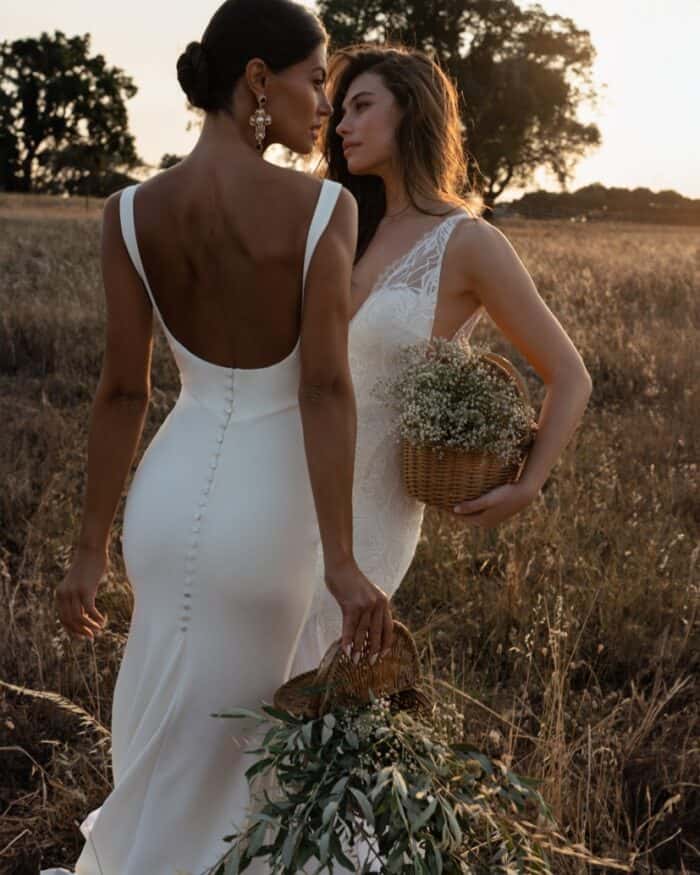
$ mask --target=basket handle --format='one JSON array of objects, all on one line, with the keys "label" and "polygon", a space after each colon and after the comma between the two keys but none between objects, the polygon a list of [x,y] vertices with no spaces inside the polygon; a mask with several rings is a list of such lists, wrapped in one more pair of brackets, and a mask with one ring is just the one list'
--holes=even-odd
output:
[{"label": "basket handle", "polygon": [[481,358],[489,361],[504,372],[514,380],[521,394],[528,403],[530,403],[529,391],[523,378],[519,372],[511,362],[507,358],[491,351],[480,354]]}]

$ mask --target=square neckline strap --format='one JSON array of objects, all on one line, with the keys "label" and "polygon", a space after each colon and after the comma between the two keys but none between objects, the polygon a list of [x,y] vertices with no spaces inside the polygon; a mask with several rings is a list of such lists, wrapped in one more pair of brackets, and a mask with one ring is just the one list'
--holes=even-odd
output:
[{"label": "square neckline strap", "polygon": [[[120,222],[123,239],[132,264],[143,284],[163,330],[170,343],[179,350],[181,354],[200,364],[219,371],[228,373],[235,372],[250,374],[266,372],[283,366],[288,363],[297,355],[301,342],[301,333],[291,352],[281,360],[270,365],[259,368],[246,368],[221,365],[198,356],[174,336],[168,327],[158,307],[146,274],[140,254],[135,229],[134,206],[135,194],[141,183],[137,183],[123,188],[119,200]],[[305,284],[311,260],[317,244],[330,219],[342,187],[340,183],[326,179],[322,179],[317,200],[307,234],[303,264],[301,305],[303,310]]]}]

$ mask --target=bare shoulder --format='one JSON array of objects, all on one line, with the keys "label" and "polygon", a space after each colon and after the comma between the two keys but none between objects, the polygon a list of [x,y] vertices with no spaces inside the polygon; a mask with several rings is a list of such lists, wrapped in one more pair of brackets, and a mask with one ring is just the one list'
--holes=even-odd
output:
[{"label": "bare shoulder", "polygon": [[[299,193],[304,193],[313,199],[317,199],[324,181],[330,182],[307,172],[283,167],[275,167],[282,179],[286,180],[292,189]],[[341,190],[338,197],[338,208],[342,210],[357,210],[357,205],[354,197],[350,191],[339,183],[333,182],[334,185],[340,185]]]},{"label": "bare shoulder", "polygon": [[356,229],[358,213],[358,207],[357,202],[353,194],[341,184],[337,200],[334,213],[337,217],[337,221],[342,225],[347,226],[353,225]]},{"label": "bare shoulder", "polygon": [[110,194],[104,201],[102,215],[103,223],[112,223],[118,218],[120,206],[119,205],[123,188]]},{"label": "bare shoulder", "polygon": [[122,233],[120,213],[121,209],[120,202],[124,189],[120,189],[110,194],[105,200],[102,211],[101,234],[103,255],[116,254],[125,250]]},{"label": "bare shoulder", "polygon": [[467,220],[458,223],[450,240],[450,253],[455,262],[471,277],[483,277],[492,273],[495,266],[519,259],[510,241],[501,230],[480,216],[468,216]]},{"label": "bare shoulder", "polygon": [[298,203],[313,203],[317,198],[323,181],[310,173],[292,168],[265,162],[265,166],[259,172],[268,175],[279,189]]},{"label": "bare shoulder", "polygon": [[[292,204],[299,205],[304,204],[310,216],[318,200],[323,183],[328,181],[307,172],[275,165],[272,171],[277,177]],[[341,185],[337,200],[333,207],[325,236],[332,235],[334,231],[346,236],[350,233],[356,234],[357,216],[357,203],[351,192],[339,183],[333,182],[333,185]]]},{"label": "bare shoulder", "polygon": [[350,276],[357,244],[358,223],[357,218],[357,203],[351,192],[340,184],[337,196],[330,212],[330,216],[318,242],[312,262],[310,280],[311,285],[320,278],[324,291],[329,284],[343,293],[349,291]]},{"label": "bare shoulder", "polygon": [[192,177],[185,165],[181,162],[170,167],[159,170],[144,180],[138,183],[139,189],[139,199],[145,202],[152,203],[166,202],[168,197],[181,191],[183,186]]},{"label": "bare shoulder", "polygon": [[[333,186],[339,186],[339,191],[328,222],[325,236],[336,237],[352,248],[353,254],[357,238],[358,210],[357,202],[353,194],[343,185],[333,181]],[[317,199],[323,181],[315,178],[313,182],[317,183],[316,194]]]},{"label": "bare shoulder", "polygon": [[[146,180],[139,183],[139,199],[148,203],[152,201],[159,202],[176,181],[178,174],[177,165],[158,172]],[[126,186],[109,195],[104,202],[103,213],[103,221],[110,224],[119,219],[121,197],[125,189],[130,186]]]},{"label": "bare shoulder", "polygon": [[[103,231],[108,234],[121,225],[121,199],[125,190],[131,186],[126,186],[108,195],[104,202],[102,217]],[[164,191],[163,183],[158,177],[170,171],[163,171],[143,182],[139,183],[139,192],[145,192],[145,198],[139,197],[139,203],[145,203],[147,207],[151,204],[158,204],[162,202]],[[167,180],[166,185],[171,184]]]},{"label": "bare shoulder", "polygon": [[491,253],[498,250],[507,240],[505,234],[481,216],[474,216],[465,212],[465,220],[458,223],[452,235],[454,241],[453,248],[467,255],[478,255],[479,251],[485,251]]}]

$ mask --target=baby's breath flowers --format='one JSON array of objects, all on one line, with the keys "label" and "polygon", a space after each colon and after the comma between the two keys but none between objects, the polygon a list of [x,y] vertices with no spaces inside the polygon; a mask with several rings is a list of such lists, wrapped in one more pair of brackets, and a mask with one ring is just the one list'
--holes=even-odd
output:
[{"label": "baby's breath flowers", "polygon": [[[261,746],[252,752],[262,756],[246,773],[253,790],[253,777],[275,776],[251,808],[245,827],[223,838],[232,846],[208,875],[234,875],[245,870],[255,857],[264,857],[271,873],[297,873],[311,860],[309,871],[334,873],[344,868],[356,872],[473,874],[552,873],[537,833],[551,818],[548,808],[532,783],[463,742],[463,717],[452,704],[434,700],[430,713],[401,710],[391,696],[375,697],[370,690],[370,703],[361,706],[338,707],[315,719],[299,717],[264,704],[261,709],[274,720]],[[374,855],[367,860],[350,860],[346,852],[361,837]],[[260,713],[239,709],[215,716],[268,718]]]},{"label": "baby's breath flowers", "polygon": [[398,411],[397,429],[399,437],[417,446],[432,447],[451,447],[494,454],[507,463],[520,461],[522,449],[532,436],[534,411],[510,379],[504,379],[491,364],[481,358],[487,348],[467,346],[441,337],[402,347],[398,355],[399,373],[396,378],[378,380],[373,390],[375,397],[396,407]]}]

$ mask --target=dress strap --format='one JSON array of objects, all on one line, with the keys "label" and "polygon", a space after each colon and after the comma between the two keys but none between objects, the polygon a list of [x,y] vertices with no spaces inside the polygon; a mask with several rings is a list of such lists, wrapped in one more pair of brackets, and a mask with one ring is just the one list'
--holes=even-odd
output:
[{"label": "dress strap", "polygon": [[343,185],[335,181],[324,179],[321,184],[320,191],[314,213],[308,230],[303,269],[302,294],[302,307],[303,303],[306,279],[310,262],[318,242],[329,221]]},{"label": "dress strap", "polygon": [[452,342],[465,340],[468,343],[472,331],[483,314],[485,310],[484,305],[480,305],[472,314],[457,330],[451,338]]},{"label": "dress strap", "polygon": [[[457,214],[448,218],[445,223],[439,230],[444,231],[439,246],[439,258],[435,281],[435,306],[437,306],[437,298],[442,266],[448,244],[454,230],[459,223],[466,219],[472,220],[472,216],[465,210],[461,210]],[[471,332],[485,311],[485,307],[482,303],[461,326],[455,332],[449,340],[469,343]]]},{"label": "dress strap", "polygon": [[125,245],[133,265],[145,287],[154,309],[160,319],[160,314],[145,273],[139,250],[136,236],[134,214],[134,196],[139,183],[128,186],[122,190],[119,201],[121,230]]}]

